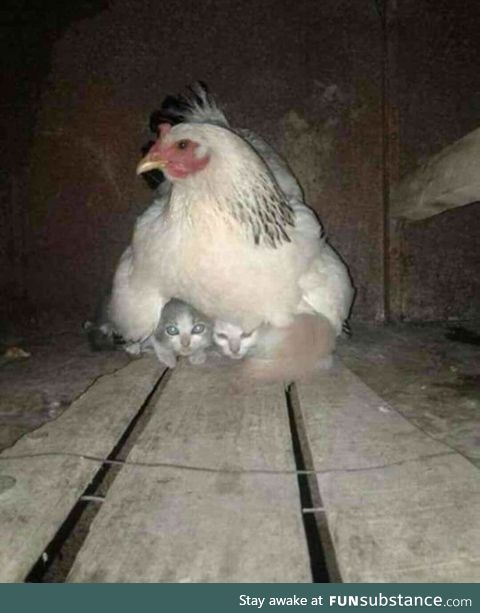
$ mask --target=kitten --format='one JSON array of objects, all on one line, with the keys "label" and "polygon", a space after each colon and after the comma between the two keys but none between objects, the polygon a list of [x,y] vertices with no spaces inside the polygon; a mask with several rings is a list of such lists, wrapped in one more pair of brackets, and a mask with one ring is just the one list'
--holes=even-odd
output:
[{"label": "kitten", "polygon": [[163,308],[159,324],[154,334],[142,344],[141,350],[152,348],[160,362],[173,369],[176,364],[177,356],[187,357],[191,364],[203,364],[207,358],[206,349],[212,345],[212,322],[201,313],[190,305],[178,299],[172,299]]},{"label": "kitten", "polygon": [[249,333],[244,331],[241,327],[235,324],[219,320],[215,320],[213,330],[213,341],[219,348],[222,354],[232,359],[238,360],[243,358],[254,350],[258,339],[258,328]]}]

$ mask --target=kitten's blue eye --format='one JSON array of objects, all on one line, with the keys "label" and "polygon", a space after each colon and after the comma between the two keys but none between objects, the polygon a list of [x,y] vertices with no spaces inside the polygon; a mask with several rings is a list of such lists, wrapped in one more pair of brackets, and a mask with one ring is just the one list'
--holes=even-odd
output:
[{"label": "kitten's blue eye", "polygon": [[191,333],[194,334],[199,334],[203,333],[205,329],[205,325],[203,324],[197,324],[192,328]]},{"label": "kitten's blue eye", "polygon": [[179,333],[179,329],[176,327],[178,326],[170,325],[165,328],[166,333],[171,336],[178,335]]}]

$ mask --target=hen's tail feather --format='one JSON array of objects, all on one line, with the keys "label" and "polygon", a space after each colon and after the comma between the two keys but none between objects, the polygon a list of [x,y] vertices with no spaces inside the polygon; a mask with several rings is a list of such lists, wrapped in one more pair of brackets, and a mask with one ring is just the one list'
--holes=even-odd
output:
[{"label": "hen's tail feather", "polygon": [[160,123],[164,122],[168,122],[175,125],[182,122],[197,123],[206,123],[218,125],[224,127],[228,127],[229,123],[224,114],[218,107],[214,99],[209,93],[206,85],[202,82],[198,81],[188,88],[190,93],[186,95],[179,94],[178,96],[168,95],[163,101],[159,110],[151,114],[150,121],[150,127],[153,132],[156,132]]},{"label": "hen's tail feather", "polygon": [[327,318],[321,315],[302,314],[296,316],[293,322],[288,327],[279,329],[271,329],[263,340],[259,353],[245,362],[244,371],[247,375],[263,381],[280,381],[289,382],[306,378],[317,370],[330,367],[332,359],[331,355],[335,347],[335,331]]}]

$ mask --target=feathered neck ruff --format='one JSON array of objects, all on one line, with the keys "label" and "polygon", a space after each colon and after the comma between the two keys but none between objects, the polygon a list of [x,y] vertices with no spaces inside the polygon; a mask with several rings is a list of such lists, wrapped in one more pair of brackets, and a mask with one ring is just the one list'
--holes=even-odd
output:
[{"label": "feathered neck ruff", "polygon": [[183,179],[174,181],[171,193],[169,207],[172,213],[181,213],[194,222],[198,215],[208,218],[221,218],[229,223],[231,228],[256,245],[274,248],[290,241],[289,231],[294,225],[294,214],[285,197],[265,163],[250,145],[242,138],[228,129],[211,125],[182,124],[173,128],[170,135],[176,139],[189,138],[200,144],[202,153],[206,153],[211,158],[204,169]]}]

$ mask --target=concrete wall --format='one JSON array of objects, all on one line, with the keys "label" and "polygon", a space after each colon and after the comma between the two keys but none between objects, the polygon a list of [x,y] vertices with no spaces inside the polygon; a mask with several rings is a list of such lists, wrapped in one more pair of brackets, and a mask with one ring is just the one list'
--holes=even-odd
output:
[{"label": "concrete wall", "polygon": [[[480,4],[475,2],[451,2],[447,0],[399,0],[398,92],[400,127],[400,174],[405,175],[421,162],[474,129],[480,127],[480,73],[478,69],[478,58],[480,54],[480,38],[477,33],[480,20]],[[424,221],[407,224],[401,234],[401,300],[397,315],[412,320],[442,319],[447,317],[480,318],[480,247],[479,243],[480,221],[480,203],[450,211]]]},{"label": "concrete wall", "polygon": [[48,70],[49,49],[48,38],[42,23],[38,23],[32,14],[20,10],[19,3],[11,3],[11,11],[3,11],[0,23],[0,224],[0,316],[6,316],[6,310],[14,311],[24,302],[23,283],[26,249],[26,219],[27,215],[26,198],[29,170],[28,161],[42,81]]},{"label": "concrete wall", "polygon": [[[0,259],[0,319],[12,319],[20,316],[28,318],[36,312],[35,303],[38,295],[29,288],[28,263],[36,258],[35,247],[30,241],[32,214],[35,204],[29,197],[29,184],[33,167],[31,154],[42,92],[46,87],[50,66],[52,47],[72,21],[90,17],[106,5],[106,1],[66,3],[59,0],[10,0],[2,5],[2,16],[0,20]],[[52,270],[56,260],[45,262],[45,268]]]},{"label": "concrete wall", "polygon": [[141,145],[148,139],[147,119],[166,93],[179,91],[196,79],[205,80],[224,106],[234,125],[255,129],[283,151],[304,184],[309,203],[318,210],[334,245],[350,264],[359,291],[356,309],[357,316],[370,319],[382,316],[382,240],[380,166],[380,21],[372,6],[344,1],[223,0],[219,2],[186,0],[169,2],[116,0],[97,15],[73,22],[53,46],[50,71],[44,84],[31,153],[31,174],[28,198],[26,283],[30,300],[37,308],[89,313],[102,286],[107,283],[119,255],[129,239],[133,221],[152,194],[133,173]]},{"label": "concrete wall", "polygon": [[[376,3],[344,0],[118,0],[74,3],[68,8],[52,0],[30,20],[29,31],[21,20],[7,31],[14,42],[21,31],[24,42],[7,48],[7,57],[11,57],[9,107],[1,120],[10,145],[1,155],[8,175],[2,194],[3,248],[0,252],[2,304],[10,303],[10,313],[56,311],[83,319],[90,314],[102,289],[108,284],[117,259],[129,239],[134,220],[151,198],[151,191],[133,174],[141,146],[149,139],[148,118],[166,93],[176,93],[198,78],[207,82],[235,125],[254,129],[284,153],[304,187],[308,202],[318,211],[332,242],[349,264],[358,292],[353,317],[377,321],[384,316],[384,214],[382,198],[382,30]],[[477,38],[473,23],[462,17],[457,23],[447,2],[400,0],[398,63],[400,127],[400,171],[405,174],[420,160],[472,128],[477,118],[476,76]],[[402,257],[405,315],[415,317],[442,315],[450,294],[434,295],[439,285],[424,274],[426,258],[439,274],[454,278],[453,266],[447,274],[435,258],[436,244],[441,238],[445,250],[456,249],[452,239],[445,238],[442,222],[432,221],[426,232],[430,238],[422,242],[422,231],[405,230]],[[468,246],[472,243],[475,212],[458,232]],[[449,43],[446,34],[453,23],[467,28],[460,42]],[[463,312],[465,301],[458,301],[452,311]]]}]

